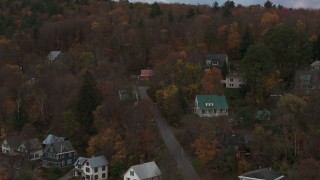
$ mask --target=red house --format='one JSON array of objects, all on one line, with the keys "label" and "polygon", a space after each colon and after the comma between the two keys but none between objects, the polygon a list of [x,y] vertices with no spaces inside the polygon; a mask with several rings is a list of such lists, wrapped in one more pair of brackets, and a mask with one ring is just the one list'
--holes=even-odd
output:
[{"label": "red house", "polygon": [[141,74],[138,76],[138,80],[147,81],[149,81],[151,77],[152,75],[153,77],[153,70],[141,70]]}]

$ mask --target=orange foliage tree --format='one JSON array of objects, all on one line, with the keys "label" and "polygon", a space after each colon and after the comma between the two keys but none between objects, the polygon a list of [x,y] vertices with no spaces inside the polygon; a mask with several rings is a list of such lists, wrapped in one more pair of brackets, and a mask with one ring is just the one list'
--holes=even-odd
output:
[{"label": "orange foliage tree", "polygon": [[219,150],[218,149],[219,142],[218,141],[214,136],[210,135],[204,136],[206,135],[202,135],[198,137],[192,145],[192,146],[195,150],[195,153],[202,163],[203,165],[207,165],[208,163],[214,159],[217,154]]},{"label": "orange foliage tree", "polygon": [[222,78],[220,70],[216,68],[212,68],[206,73],[202,79],[201,83],[202,91],[203,93],[212,94],[223,94],[223,86],[221,83]]}]

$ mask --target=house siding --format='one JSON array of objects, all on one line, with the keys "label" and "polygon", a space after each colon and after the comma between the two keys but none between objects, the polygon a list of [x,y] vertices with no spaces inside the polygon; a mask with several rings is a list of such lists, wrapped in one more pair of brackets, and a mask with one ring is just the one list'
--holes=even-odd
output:
[{"label": "house siding", "polygon": [[51,167],[62,167],[71,166],[75,163],[76,159],[76,152],[74,151],[57,154],[48,152],[46,151],[44,154],[44,158],[42,159],[43,163],[43,166],[46,167],[50,168]]}]

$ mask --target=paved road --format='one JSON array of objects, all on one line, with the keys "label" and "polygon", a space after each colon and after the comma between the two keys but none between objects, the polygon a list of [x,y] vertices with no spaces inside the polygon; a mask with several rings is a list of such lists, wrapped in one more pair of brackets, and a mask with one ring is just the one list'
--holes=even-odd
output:
[{"label": "paved road", "polygon": [[[176,139],[171,130],[169,124],[168,126],[167,122],[160,112],[155,103],[154,105],[154,102],[150,108],[154,115],[159,129],[159,131],[167,147],[175,159],[183,176],[184,180],[198,180],[200,179],[193,167],[189,159],[186,157],[182,147]],[[146,92],[146,87],[138,87],[138,90],[142,100],[150,99],[147,93]]]},{"label": "paved road", "polygon": [[67,180],[72,179],[73,168],[72,170],[71,168],[71,170],[67,172],[64,176],[58,179],[59,180]]}]

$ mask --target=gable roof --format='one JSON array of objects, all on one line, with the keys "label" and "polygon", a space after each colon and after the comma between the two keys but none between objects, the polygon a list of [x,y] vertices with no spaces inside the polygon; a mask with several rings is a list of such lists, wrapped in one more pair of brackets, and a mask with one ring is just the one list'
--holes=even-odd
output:
[{"label": "gable roof", "polygon": [[61,53],[61,51],[51,51],[48,56],[48,60],[50,61],[54,61]]},{"label": "gable roof", "polygon": [[227,54],[208,54],[207,56],[207,60],[217,60],[222,61],[220,62],[226,61],[227,57],[228,58]]},{"label": "gable roof", "polygon": [[216,95],[197,95],[196,98],[198,105],[200,109],[213,109],[211,108],[218,109],[227,109],[229,108],[227,102],[226,98],[223,94],[222,96]]},{"label": "gable roof", "polygon": [[154,161],[153,161],[151,162],[150,162],[133,166],[130,167],[130,169],[133,169],[136,174],[139,178],[140,179],[146,179],[162,175],[160,170]]},{"label": "gable roof", "polygon": [[6,141],[10,147],[11,148],[18,148],[20,145],[22,141],[22,137],[18,135],[10,135],[12,136],[7,136],[4,140],[3,142]]},{"label": "gable roof", "polygon": [[272,170],[268,168],[263,168],[265,169],[260,169],[248,172],[241,175],[238,177],[242,177],[253,178],[264,180],[270,180],[281,179],[285,177],[279,173]]},{"label": "gable roof", "polygon": [[69,140],[65,140],[67,141],[57,142],[52,143],[46,147],[45,151],[49,151],[47,150],[51,148],[51,147],[53,148],[53,152],[57,154],[64,152],[67,152],[74,151],[74,149],[70,141]]},{"label": "gable roof", "polygon": [[34,138],[32,139],[23,141],[22,143],[28,151],[29,152],[37,151],[38,150],[42,149],[42,147],[39,140],[37,139],[39,138]]},{"label": "gable roof", "polygon": [[65,140],[67,138],[63,137],[60,137],[50,134],[47,136],[47,138],[41,143],[47,145],[52,143],[55,142],[60,142]]},{"label": "gable roof", "polygon": [[84,163],[86,159],[85,157],[78,157],[77,161],[74,163],[74,167],[75,166],[78,164],[82,165],[81,166],[81,168]]},{"label": "gable roof", "polygon": [[314,61],[311,65],[312,66],[320,66],[320,60],[316,60],[318,61]]},{"label": "gable roof", "polygon": [[108,164],[108,162],[105,156],[103,155],[101,156],[89,158],[86,159],[87,162],[89,162],[89,165],[91,168],[100,167]]}]

